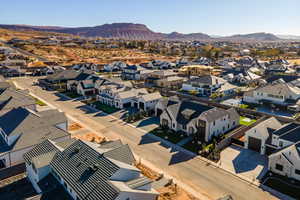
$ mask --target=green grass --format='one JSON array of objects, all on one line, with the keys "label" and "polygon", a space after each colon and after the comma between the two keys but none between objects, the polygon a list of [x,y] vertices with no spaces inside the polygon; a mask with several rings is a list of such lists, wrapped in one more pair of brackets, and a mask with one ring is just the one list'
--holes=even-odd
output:
[{"label": "green grass", "polygon": [[263,184],[282,193],[290,196],[294,198],[299,199],[300,197],[300,189],[292,186],[292,184],[290,185],[286,184],[283,182],[279,180],[270,178],[272,179],[269,179]]},{"label": "green grass", "polygon": [[149,132],[152,134],[162,138],[163,139],[167,140],[173,143],[174,144],[176,144],[183,139],[184,139],[184,137],[180,137],[180,134],[177,133],[166,129],[161,129],[160,127],[158,128],[157,128]]},{"label": "green grass", "polygon": [[241,104],[240,103],[239,108],[245,109],[249,108],[249,105],[245,104]]},{"label": "green grass", "polygon": [[38,99],[35,100],[35,104],[36,104],[40,106],[46,106],[47,104],[42,101]]},{"label": "green grass", "polygon": [[257,121],[255,119],[251,119],[249,122],[244,120],[248,118],[246,117],[240,116],[239,124],[240,123],[242,125],[249,126]]},{"label": "green grass", "polygon": [[34,96],[30,96],[35,100],[35,104],[41,106],[47,106],[47,104],[37,98],[33,97]]},{"label": "green grass", "polygon": [[93,105],[95,105],[97,109],[98,109],[108,114],[114,113],[115,112],[119,110],[119,109],[109,106],[105,104],[103,104],[99,102],[94,102]]},{"label": "green grass", "polygon": [[78,94],[73,92],[65,92],[61,93],[63,94],[67,96],[69,96],[67,97],[74,99],[72,98],[77,98],[81,96],[81,95]]}]

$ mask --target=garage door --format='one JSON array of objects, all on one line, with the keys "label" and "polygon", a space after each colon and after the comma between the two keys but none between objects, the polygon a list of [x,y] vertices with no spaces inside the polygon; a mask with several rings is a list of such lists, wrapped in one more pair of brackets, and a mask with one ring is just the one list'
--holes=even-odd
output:
[{"label": "garage door", "polygon": [[248,149],[251,149],[252,150],[260,153],[261,149],[261,143],[262,143],[260,139],[255,138],[251,137],[249,137],[248,144]]}]

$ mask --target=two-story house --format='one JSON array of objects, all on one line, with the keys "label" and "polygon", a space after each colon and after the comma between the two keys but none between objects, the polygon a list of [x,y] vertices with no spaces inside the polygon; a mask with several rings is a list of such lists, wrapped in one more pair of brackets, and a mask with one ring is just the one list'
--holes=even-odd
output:
[{"label": "two-story house", "polygon": [[236,86],[232,85],[225,80],[221,78],[211,75],[204,75],[206,76],[201,76],[196,78],[192,78],[189,80],[183,83],[182,88],[182,90],[187,91],[197,91],[200,95],[205,96],[209,96],[214,93],[219,92],[221,92],[225,94],[229,94],[233,93],[236,88]]},{"label": "two-story house", "polygon": [[258,104],[266,102],[267,103],[278,104],[276,105],[287,106],[294,105],[300,98],[300,89],[297,87],[287,83],[283,83],[279,82],[280,83],[272,83],[267,85],[248,92],[244,93],[243,100],[244,102],[249,103],[253,103]]},{"label": "two-story house", "polygon": [[156,114],[161,112],[160,117],[160,122],[161,126],[166,127],[173,130],[177,132],[182,131],[189,135],[194,135],[200,140],[208,142],[213,138],[223,134],[231,130],[239,125],[239,116],[235,109],[230,109],[226,110],[218,108],[207,106],[195,101],[180,100],[172,98],[168,100],[163,99],[157,104],[156,109]]}]

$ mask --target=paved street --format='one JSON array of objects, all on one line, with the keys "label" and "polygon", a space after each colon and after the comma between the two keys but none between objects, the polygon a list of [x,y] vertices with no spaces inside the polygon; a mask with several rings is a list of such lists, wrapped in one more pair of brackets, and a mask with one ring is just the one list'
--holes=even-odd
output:
[{"label": "paved street", "polygon": [[128,143],[134,152],[141,157],[144,162],[150,163],[157,168],[178,180],[186,185],[185,189],[190,188],[193,193],[200,199],[215,199],[230,194],[235,199],[241,200],[245,199],[259,199],[266,200],[275,198],[268,193],[218,168],[213,167],[200,159],[195,157],[194,158],[184,153],[175,151],[146,136],[145,130],[127,125],[123,122],[112,116],[107,116],[89,109],[84,104],[79,101],[68,100],[60,97],[54,92],[45,91],[36,86],[32,86],[32,78],[20,78],[16,80],[17,86],[21,87],[24,89],[30,89],[31,93],[45,101],[51,105],[66,113],[72,120],[77,121],[91,130],[112,139],[120,138],[124,143]]}]

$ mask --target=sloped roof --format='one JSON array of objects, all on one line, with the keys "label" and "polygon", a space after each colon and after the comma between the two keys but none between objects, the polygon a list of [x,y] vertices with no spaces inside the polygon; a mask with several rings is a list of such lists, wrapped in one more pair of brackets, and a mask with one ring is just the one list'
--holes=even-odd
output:
[{"label": "sloped roof", "polygon": [[155,100],[162,98],[162,97],[159,92],[155,92],[153,93],[142,95],[142,98],[145,102]]},{"label": "sloped roof", "polygon": [[[254,127],[247,131],[257,130],[257,134],[261,134],[265,139],[271,139],[271,134],[274,134],[274,131],[282,127],[281,123],[275,118],[273,117],[270,118],[261,122]],[[268,144],[270,142],[269,140]]]},{"label": "sloped roof", "polygon": [[[177,104],[170,105],[167,109],[169,113],[173,115],[178,123],[182,124],[186,124],[190,122],[192,119],[196,118],[204,112],[209,110],[213,108],[213,107],[206,106],[195,101],[184,101],[186,100],[182,101]],[[193,113],[189,112],[190,114],[189,116],[185,115],[185,111],[188,110],[186,109],[194,111]]]},{"label": "sloped roof", "polygon": [[289,96],[291,93],[294,94],[300,95],[300,89],[297,87],[295,87],[287,83],[280,83],[276,84],[270,84],[264,87],[260,88],[259,88],[255,91],[260,92],[262,92],[275,95],[280,95]]},{"label": "sloped roof", "polygon": [[17,90],[16,90],[12,88],[9,88],[5,90],[0,94],[0,102],[4,102],[0,104],[0,109],[9,109],[21,107],[25,107],[26,106],[35,104],[35,100],[33,97],[29,96],[27,91]]},{"label": "sloped roof", "polygon": [[93,200],[114,200],[118,195],[118,191],[114,187],[109,184],[109,178],[119,170],[119,166],[98,152],[82,141],[78,140],[62,152],[58,152],[53,159],[50,164],[52,168],[76,193],[80,199]]},{"label": "sloped roof", "polygon": [[0,117],[0,126],[7,136],[17,135],[18,134],[22,134],[12,146],[8,146],[4,149],[2,145],[2,151],[9,151],[7,150],[19,149],[37,144],[41,142],[46,139],[54,139],[70,135],[65,131],[56,127],[55,124],[63,123],[67,121],[67,119],[63,113],[56,111],[56,115],[53,111],[46,111],[38,113],[34,113],[28,109],[21,108],[17,108],[10,111],[6,113]]}]

